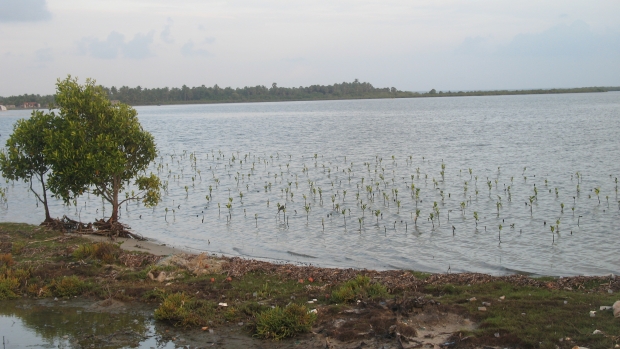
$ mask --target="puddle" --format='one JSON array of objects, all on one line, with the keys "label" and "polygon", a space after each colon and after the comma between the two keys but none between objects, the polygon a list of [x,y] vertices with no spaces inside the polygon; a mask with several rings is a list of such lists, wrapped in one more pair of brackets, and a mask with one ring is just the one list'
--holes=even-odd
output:
[{"label": "puddle", "polygon": [[72,301],[30,300],[0,302],[0,335],[2,339],[2,349],[25,348],[154,348],[162,349],[171,348],[217,347],[236,348],[256,347],[256,340],[242,333],[240,329],[231,328],[219,330],[213,332],[196,330],[183,331],[154,321],[152,306],[141,304],[132,304],[129,308],[123,303],[115,301],[104,301],[96,302],[88,300],[77,299]]}]

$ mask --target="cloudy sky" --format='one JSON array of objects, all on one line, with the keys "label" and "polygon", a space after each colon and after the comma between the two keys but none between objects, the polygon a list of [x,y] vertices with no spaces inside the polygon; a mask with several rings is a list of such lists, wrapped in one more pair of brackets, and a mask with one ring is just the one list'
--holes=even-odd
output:
[{"label": "cloudy sky", "polygon": [[92,77],[105,86],[137,86],[148,87],[214,85],[239,87],[258,85],[300,86],[348,81],[358,78],[380,87],[394,87],[410,91],[493,89],[513,89],[620,85],[620,0],[529,0],[511,1],[489,0],[230,0],[0,0],[0,96],[28,93],[53,94],[55,80],[70,74],[81,78]]}]

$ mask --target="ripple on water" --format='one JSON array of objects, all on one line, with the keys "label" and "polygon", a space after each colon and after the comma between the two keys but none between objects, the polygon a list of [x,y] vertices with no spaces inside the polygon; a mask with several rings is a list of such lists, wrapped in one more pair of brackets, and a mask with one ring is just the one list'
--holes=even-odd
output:
[{"label": "ripple on water", "polygon": [[[541,96],[499,96],[460,98],[412,99],[138,107],[143,127],[153,133],[162,156],[152,168],[169,184],[160,206],[150,210],[134,203],[121,209],[121,220],[146,236],[170,245],[231,255],[332,266],[381,269],[398,268],[438,272],[475,271],[495,274],[528,273],[543,275],[616,274],[620,271],[617,256],[620,216],[614,179],[620,175],[620,149],[617,136],[620,132],[620,93],[608,93]],[[44,213],[22,183],[8,183],[8,208],[0,209],[0,220],[38,223]],[[50,203],[52,215],[91,220],[105,213],[100,200],[89,196],[79,199],[76,207],[68,207],[57,201]],[[12,111],[1,114],[0,141],[5,141],[15,120],[29,114]],[[410,183],[421,190],[418,202],[411,194]],[[440,218],[428,219],[436,201]],[[277,214],[276,204],[286,204],[286,221],[283,213]],[[538,194],[530,212],[529,199],[537,186]],[[560,232],[551,233],[550,226],[559,220]],[[323,190],[323,202],[311,189]],[[365,189],[373,184],[374,201]],[[601,189],[601,204],[592,189]],[[358,200],[369,206],[362,213]],[[231,212],[224,206],[233,197]],[[473,216],[474,210],[480,215],[477,226]],[[372,210],[381,210],[378,222]],[[443,177],[440,173],[442,163],[447,165]],[[416,209],[420,209],[420,217],[414,222]],[[305,204],[310,203],[310,212],[306,215]],[[207,201],[210,186],[212,199]],[[384,203],[383,193],[390,196]]]}]

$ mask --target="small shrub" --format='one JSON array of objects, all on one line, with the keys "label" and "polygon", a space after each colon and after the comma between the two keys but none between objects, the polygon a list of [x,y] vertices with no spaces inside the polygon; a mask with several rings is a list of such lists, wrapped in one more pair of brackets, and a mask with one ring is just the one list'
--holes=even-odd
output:
[{"label": "small shrub", "polygon": [[382,285],[378,283],[372,283],[369,277],[360,275],[358,275],[355,279],[347,281],[344,285],[333,291],[331,299],[335,302],[352,302],[358,299],[362,299],[367,298],[372,299],[386,297],[388,294],[387,289]]},{"label": "small shrub", "polygon": [[24,242],[14,242],[12,245],[12,247],[11,251],[13,255],[20,255],[23,251],[26,245]]},{"label": "small shrub", "polygon": [[72,254],[74,258],[79,260],[84,259],[90,258],[94,253],[95,249],[93,244],[83,244],[78,247],[78,248],[74,250]]},{"label": "small shrub", "polygon": [[106,263],[112,263],[116,261],[120,255],[121,249],[117,244],[105,242],[99,242],[101,243],[89,244],[84,244],[75,249],[72,254],[74,258],[79,260],[84,259],[92,258],[100,260]]},{"label": "small shrub", "polygon": [[4,275],[0,275],[0,300],[12,299],[20,297],[17,294],[20,284],[19,280],[15,277]]},{"label": "small shrub", "polygon": [[0,267],[4,266],[9,267],[13,266],[15,264],[11,253],[7,253],[9,254],[0,254]]},{"label": "small shrub", "polygon": [[18,293],[21,285],[26,282],[26,281],[30,275],[30,270],[26,269],[9,269],[5,266],[0,269],[0,300],[19,298]]},{"label": "small shrub", "polygon": [[264,311],[257,315],[255,323],[256,332],[255,336],[261,338],[278,340],[294,336],[297,334],[310,331],[312,325],[316,319],[316,314],[309,312],[306,306],[301,306],[296,304],[292,304],[284,308],[277,307]]},{"label": "small shrub", "polygon": [[88,289],[88,285],[84,281],[80,280],[77,276],[73,275],[73,276],[59,278],[52,281],[51,286],[54,295],[61,297],[69,297],[79,295],[86,291]]},{"label": "small shrub", "polygon": [[209,302],[196,299],[184,293],[176,293],[166,296],[160,306],[155,310],[154,314],[155,320],[167,321],[171,323],[176,327],[192,327],[205,325],[208,319],[213,315],[215,307]]},{"label": "small shrub", "polygon": [[32,283],[34,284],[29,284],[27,288],[27,293],[32,296],[43,298],[52,296],[52,293],[48,286],[43,285],[43,286],[37,283]]}]

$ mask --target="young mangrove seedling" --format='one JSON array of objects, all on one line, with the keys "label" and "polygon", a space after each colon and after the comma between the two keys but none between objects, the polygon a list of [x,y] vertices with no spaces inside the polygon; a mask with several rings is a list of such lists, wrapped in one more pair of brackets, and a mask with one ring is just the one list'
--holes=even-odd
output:
[{"label": "young mangrove seedling", "polygon": [[501,234],[502,228],[503,228],[501,224],[499,226],[499,231],[498,238],[500,245],[501,243]]},{"label": "young mangrove seedling", "polygon": [[600,192],[600,188],[596,187],[598,188],[594,188],[595,193],[597,196],[599,204],[600,206],[600,195],[599,197]]},{"label": "young mangrove seedling", "polygon": [[530,196],[529,198],[530,206],[531,214],[531,218],[533,215],[533,203],[536,198],[535,196]]},{"label": "young mangrove seedling", "polygon": [[476,228],[477,226],[478,221],[479,219],[478,214],[475,210],[473,213],[474,220],[475,218]]}]

